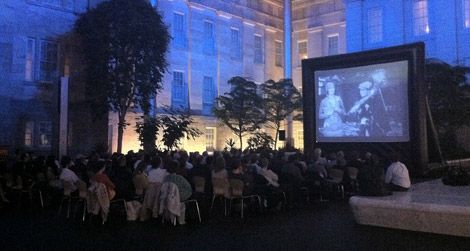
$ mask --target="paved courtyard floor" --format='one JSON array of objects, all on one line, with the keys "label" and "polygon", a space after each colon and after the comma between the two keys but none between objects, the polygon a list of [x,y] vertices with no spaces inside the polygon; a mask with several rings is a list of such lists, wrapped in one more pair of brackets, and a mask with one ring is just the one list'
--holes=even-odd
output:
[{"label": "paved courtyard floor", "polygon": [[470,250],[470,238],[466,238],[358,225],[355,222],[347,201],[314,202],[304,207],[278,212],[269,212],[262,214],[248,211],[244,220],[237,215],[225,217],[219,213],[211,216],[204,214],[202,224],[198,224],[190,210],[186,225],[176,227],[166,224],[162,224],[158,219],[147,222],[127,222],[120,214],[110,215],[109,221],[104,225],[100,225],[98,219],[84,222],[78,220],[69,220],[62,216],[57,216],[57,208],[19,210],[14,205],[0,210],[0,250],[223,250],[391,250]]}]

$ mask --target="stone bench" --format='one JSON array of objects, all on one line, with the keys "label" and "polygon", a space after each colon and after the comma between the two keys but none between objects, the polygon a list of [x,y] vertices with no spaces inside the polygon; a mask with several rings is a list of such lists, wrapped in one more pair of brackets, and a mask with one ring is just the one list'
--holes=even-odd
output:
[{"label": "stone bench", "polygon": [[408,192],[395,192],[390,196],[378,197],[356,196],[351,197],[349,201],[351,207],[356,221],[359,224],[401,229],[424,232],[470,237],[470,186],[459,187],[445,186],[440,179],[416,184],[413,185]]}]

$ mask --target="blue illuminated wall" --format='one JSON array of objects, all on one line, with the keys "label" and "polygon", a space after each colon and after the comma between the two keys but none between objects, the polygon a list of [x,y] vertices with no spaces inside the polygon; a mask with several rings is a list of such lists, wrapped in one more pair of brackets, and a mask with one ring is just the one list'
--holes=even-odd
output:
[{"label": "blue illuminated wall", "polygon": [[[451,64],[463,64],[470,65],[470,27],[466,27],[465,23],[464,0],[429,0],[425,1],[407,0],[387,1],[389,0],[345,0],[346,12],[347,51],[352,52],[398,45],[421,41],[426,43],[426,58],[437,58]],[[381,11],[382,34],[382,41],[371,41],[370,36],[371,35],[370,14],[374,9]],[[426,6],[428,27],[424,33],[420,34],[415,31],[416,21],[416,15],[412,9]]]}]

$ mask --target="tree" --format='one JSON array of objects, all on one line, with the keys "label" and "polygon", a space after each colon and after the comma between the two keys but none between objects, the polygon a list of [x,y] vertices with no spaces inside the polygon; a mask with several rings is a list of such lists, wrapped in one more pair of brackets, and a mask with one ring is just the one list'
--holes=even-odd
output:
[{"label": "tree", "polygon": [[163,23],[161,15],[145,0],[111,0],[103,2],[93,9],[81,15],[75,24],[74,31],[78,35],[85,60],[87,76],[87,93],[96,112],[101,113],[111,111],[116,112],[118,116],[118,144],[117,151],[122,152],[122,138],[126,123],[125,117],[130,108],[140,108],[146,116],[151,108],[149,100],[162,88],[161,81],[167,65],[165,57],[170,37],[167,28]]},{"label": "tree", "polygon": [[159,133],[159,130],[160,122],[158,117],[151,117],[143,115],[141,120],[136,122],[136,129],[135,131],[139,134],[138,138],[141,143],[141,145],[146,153],[151,153],[155,150],[157,149],[156,142],[157,137]]},{"label": "tree", "polygon": [[[277,144],[278,136],[282,121],[284,121],[288,116],[292,114],[296,111],[300,111],[302,107],[302,98],[300,93],[294,85],[291,79],[282,79],[277,82],[269,80],[263,83],[261,87],[264,95],[264,105],[266,116],[268,122],[268,126],[275,130],[274,147],[276,150]],[[299,119],[297,116],[295,119]]]},{"label": "tree", "polygon": [[187,113],[181,110],[176,110],[165,108],[164,114],[159,115],[158,120],[160,124],[160,128],[163,132],[162,137],[164,145],[166,146],[168,150],[172,150],[173,148],[177,148],[182,138],[185,137],[188,139],[194,139],[202,134],[201,130],[189,126],[194,123],[194,122],[189,113]]},{"label": "tree", "polygon": [[252,137],[249,138],[247,142],[248,146],[248,149],[253,150],[262,150],[260,149],[266,150],[271,149],[274,141],[272,137],[268,134],[264,132],[255,132]]},{"label": "tree", "polygon": [[464,125],[470,125],[470,86],[467,81],[466,74],[470,73],[470,68],[461,66],[452,66],[439,60],[429,59],[426,63],[426,72],[425,79],[428,89],[428,98],[434,124],[444,153],[448,156],[457,150],[457,145],[456,131]]},{"label": "tree", "polygon": [[231,87],[231,91],[226,93],[223,95],[216,98],[215,106],[213,108],[214,115],[224,124],[238,136],[240,143],[240,149],[243,149],[242,139],[245,134],[256,130],[265,120],[264,113],[262,107],[262,98],[257,93],[257,85],[253,82],[238,76],[231,78],[228,82]]}]

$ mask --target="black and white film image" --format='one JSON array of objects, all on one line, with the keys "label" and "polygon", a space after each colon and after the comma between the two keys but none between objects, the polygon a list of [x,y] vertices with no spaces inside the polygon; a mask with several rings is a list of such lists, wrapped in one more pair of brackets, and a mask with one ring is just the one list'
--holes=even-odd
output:
[{"label": "black and white film image", "polygon": [[404,142],[409,141],[408,90],[408,61],[399,61],[388,63],[320,71],[315,71],[316,119],[316,142]]}]

